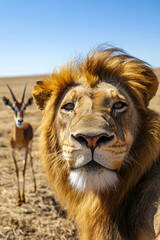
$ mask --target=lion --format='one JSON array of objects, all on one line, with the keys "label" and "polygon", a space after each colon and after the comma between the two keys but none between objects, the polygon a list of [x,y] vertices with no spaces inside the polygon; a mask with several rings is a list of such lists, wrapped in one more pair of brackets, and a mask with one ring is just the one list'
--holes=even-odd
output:
[{"label": "lion", "polygon": [[78,230],[79,240],[145,240],[160,239],[160,117],[157,113],[149,109],[149,102],[155,96],[158,86],[158,79],[148,64],[128,54],[121,49],[100,47],[91,51],[84,60],[80,59],[73,60],[64,66],[58,71],[54,71],[52,75],[42,81],[38,81],[33,91],[34,100],[37,106],[42,112],[40,147],[45,169],[50,183],[54,190],[57,199],[67,212],[70,219],[74,220]]}]

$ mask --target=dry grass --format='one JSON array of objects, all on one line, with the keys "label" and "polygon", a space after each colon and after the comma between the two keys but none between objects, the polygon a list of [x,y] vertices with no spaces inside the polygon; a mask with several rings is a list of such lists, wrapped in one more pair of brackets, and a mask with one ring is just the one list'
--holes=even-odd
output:
[{"label": "dry grass", "polygon": [[[33,153],[32,151],[35,173],[37,184],[37,193],[32,192],[33,187],[32,184],[31,171],[29,162],[28,162],[26,174],[26,204],[24,204],[20,207],[16,206],[16,200],[17,188],[16,179],[13,162],[10,156],[9,143],[8,139],[10,130],[12,129],[13,123],[13,116],[11,111],[3,105],[2,101],[0,100],[0,174],[0,239],[5,239],[9,240],[13,239],[22,240],[22,239],[33,240],[43,239],[62,240],[77,239],[74,224],[66,219],[65,214],[59,207],[54,198],[54,196],[50,188],[41,164],[40,155],[38,149],[38,135],[37,130],[41,119],[41,115],[40,111],[36,109],[35,105],[33,105],[26,110],[25,120],[31,123],[34,129]],[[42,79],[44,76],[34,76],[30,77],[0,78],[0,99],[2,99],[2,96],[11,97],[6,86],[7,82],[11,86],[17,98],[21,98],[21,94],[25,83],[28,83],[25,100],[30,96],[36,81]],[[159,112],[160,114],[160,87],[157,94],[157,95],[151,103],[150,107]],[[17,156],[19,168],[22,169],[23,152],[17,152]],[[160,69],[155,69],[155,72],[160,80]]]}]

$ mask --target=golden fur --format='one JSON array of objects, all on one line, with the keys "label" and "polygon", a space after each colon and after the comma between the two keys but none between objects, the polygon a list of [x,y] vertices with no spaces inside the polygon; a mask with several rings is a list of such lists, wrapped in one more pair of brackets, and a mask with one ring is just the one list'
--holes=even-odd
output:
[{"label": "golden fur", "polygon": [[[76,222],[81,240],[101,240],[105,239],[112,240],[139,240],[156,239],[160,234],[160,224],[158,202],[160,198],[160,163],[159,159],[160,151],[160,120],[158,115],[148,108],[149,101],[156,93],[158,86],[158,82],[157,78],[149,66],[140,60],[127,55],[124,51],[114,48],[109,49],[99,49],[91,52],[84,61],[73,61],[66,66],[61,68],[60,72],[54,72],[49,78],[44,81],[39,81],[33,91],[33,96],[36,104],[43,112],[43,117],[41,127],[40,148],[46,171],[50,182],[55,192],[57,199],[68,212],[68,216]],[[118,125],[115,135],[118,143],[113,146],[106,147],[108,152],[114,146],[114,153],[119,146],[120,153],[122,149],[119,143],[125,144],[126,148],[123,159],[114,165],[119,182],[103,189],[94,192],[94,187],[83,191],[79,191],[70,183],[69,176],[72,169],[71,164],[75,167],[76,161],[72,157],[70,161],[65,159],[63,153],[63,139],[68,138],[67,126],[70,130],[74,125],[83,127],[81,118],[85,119],[85,113],[82,111],[86,108],[93,113],[87,116],[86,123],[92,127],[96,132],[96,127],[99,121],[95,119],[95,125],[91,123],[92,115],[94,117],[94,111],[100,114],[105,113],[105,117],[110,125],[109,130],[114,131],[111,127],[110,121],[114,122],[114,129]],[[128,100],[128,114],[122,106],[123,113],[120,113],[120,121],[116,116],[112,117],[111,110],[104,111],[103,103],[105,99],[95,101],[96,92],[99,86],[104,85],[112,88],[106,101],[112,102],[121,94]],[[73,119],[68,115],[68,111],[64,110],[64,101],[66,101],[68,94],[71,99],[79,98],[79,100],[73,100],[84,103],[87,96],[87,103],[85,107],[81,105],[74,111],[77,111]],[[102,95],[106,94],[107,89],[101,89]],[[92,100],[92,110],[87,107]],[[126,140],[128,133],[131,135],[130,140]],[[77,125],[78,119],[81,124]],[[85,150],[89,150],[85,145]],[[72,108],[72,105],[66,106]]]}]

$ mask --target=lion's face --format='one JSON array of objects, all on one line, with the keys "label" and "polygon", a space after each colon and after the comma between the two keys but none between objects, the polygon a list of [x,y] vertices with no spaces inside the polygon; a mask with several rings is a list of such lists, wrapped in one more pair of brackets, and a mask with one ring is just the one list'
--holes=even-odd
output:
[{"label": "lion's face", "polygon": [[86,191],[91,190],[98,191],[102,191],[118,183],[118,172],[125,163],[129,151],[133,143],[136,132],[138,119],[135,108],[128,94],[121,87],[117,87],[113,84],[102,82],[97,85],[93,88],[88,86],[84,78],[82,78],[81,84],[71,88],[66,92],[61,101],[56,118],[56,126],[59,143],[62,153],[63,159],[68,165],[70,173],[69,178],[71,184],[79,191]]}]

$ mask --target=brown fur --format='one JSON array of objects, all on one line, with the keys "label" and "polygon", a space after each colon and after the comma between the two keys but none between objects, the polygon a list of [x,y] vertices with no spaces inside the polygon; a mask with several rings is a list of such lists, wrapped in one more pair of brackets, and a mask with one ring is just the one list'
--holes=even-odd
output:
[{"label": "brown fur", "polygon": [[[156,93],[158,86],[158,82],[157,78],[151,69],[143,62],[126,54],[123,50],[115,49],[106,49],[95,50],[88,55],[85,61],[71,62],[66,67],[62,67],[60,72],[55,72],[46,80],[38,83],[33,92],[35,102],[40,109],[43,110],[43,117],[41,127],[40,147],[45,167],[49,180],[55,191],[58,200],[67,211],[70,218],[74,219],[78,227],[80,239],[85,240],[101,240],[105,239],[112,240],[130,240],[135,239],[139,240],[156,239],[160,233],[160,222],[158,210],[158,200],[160,197],[160,135],[159,131],[160,127],[159,115],[147,108],[150,100]],[[134,142],[130,151],[130,158],[135,160],[128,162],[119,170],[119,183],[118,188],[111,189],[110,192],[105,192],[96,193],[93,191],[86,193],[78,193],[69,183],[68,177],[69,171],[60,154],[61,146],[58,137],[55,118],[62,98],[71,87],[81,83],[82,75],[85,79],[87,85],[92,88],[100,82],[116,82],[117,87],[120,85],[130,96],[138,114],[138,131],[135,137]]]},{"label": "brown fur", "polygon": [[32,141],[33,137],[33,131],[32,127],[29,123],[25,122],[24,123],[24,124],[22,128],[17,128],[16,123],[14,123],[14,128],[10,134],[10,144],[13,149],[16,148],[20,149],[25,148],[27,148]]}]

